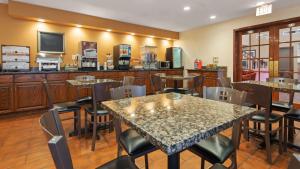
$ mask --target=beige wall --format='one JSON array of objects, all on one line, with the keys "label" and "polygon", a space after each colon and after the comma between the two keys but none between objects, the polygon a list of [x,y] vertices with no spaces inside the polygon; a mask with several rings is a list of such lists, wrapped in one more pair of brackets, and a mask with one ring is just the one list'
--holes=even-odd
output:
[{"label": "beige wall", "polygon": [[[132,54],[133,58],[140,58],[141,51],[141,47],[147,45],[158,46],[158,56],[160,60],[165,60],[165,55],[166,47],[169,47],[173,45],[173,41],[164,40],[162,39],[150,38],[139,36],[134,36],[126,34],[118,33],[112,33],[95,30],[61,25],[44,23],[20,19],[16,19],[9,16],[8,13],[7,5],[3,4],[0,4],[0,44],[15,45],[19,45],[30,46],[31,58],[31,66],[38,66],[35,62],[35,57],[37,54],[37,30],[46,31],[57,32],[61,32],[65,33],[65,53],[63,56],[64,61],[63,65],[72,63],[71,56],[80,52],[80,45],[79,45],[81,41],[92,41],[98,43],[98,56],[102,65],[105,59],[106,60],[105,54],[113,51],[113,46],[116,45],[125,43],[126,44],[130,44],[132,48]],[[1,64],[1,58],[0,61]]]},{"label": "beige wall", "polygon": [[196,28],[185,32],[181,32],[179,40],[174,42],[174,46],[181,46],[184,51],[184,59],[183,63],[186,68],[193,68],[195,58],[201,59],[205,65],[213,62],[213,57],[219,57],[219,65],[224,66],[228,66],[228,76],[232,77],[233,73],[233,30],[236,29],[248,26],[260,24],[289,18],[298,17],[300,16],[300,6],[296,6],[298,7],[293,7],[279,10],[275,9],[273,13],[269,15],[264,16],[256,17],[253,8],[253,16],[242,17],[237,19],[232,20],[207,26]]}]

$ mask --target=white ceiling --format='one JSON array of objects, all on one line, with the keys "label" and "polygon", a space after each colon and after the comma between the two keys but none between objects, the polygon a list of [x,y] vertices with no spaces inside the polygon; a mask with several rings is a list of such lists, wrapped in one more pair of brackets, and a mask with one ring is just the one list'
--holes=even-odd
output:
[{"label": "white ceiling", "polygon": [[[268,2],[273,2],[273,11],[283,8],[295,5],[300,5],[300,0],[17,0],[17,1],[29,3],[49,7],[65,10],[101,17],[132,23],[176,31],[184,31],[199,26],[201,26],[223,21],[247,15],[255,15],[255,9],[256,3],[261,1]],[[191,7],[191,11],[183,11],[183,7],[187,5]],[[216,15],[218,18],[213,21],[209,19],[210,15]],[[5,0],[0,0],[0,1],[7,1]]]}]

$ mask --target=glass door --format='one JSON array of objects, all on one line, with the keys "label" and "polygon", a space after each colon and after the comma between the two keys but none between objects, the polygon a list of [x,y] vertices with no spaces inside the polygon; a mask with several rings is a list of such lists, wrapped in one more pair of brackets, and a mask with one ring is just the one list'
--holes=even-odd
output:
[{"label": "glass door", "polygon": [[241,37],[242,47],[241,54],[242,76],[241,80],[247,80],[266,81],[266,79],[270,77],[273,73],[273,64],[269,64],[274,60],[271,59],[273,59],[270,55],[270,31],[267,29],[261,29],[257,30],[253,30],[249,31],[243,33]]}]

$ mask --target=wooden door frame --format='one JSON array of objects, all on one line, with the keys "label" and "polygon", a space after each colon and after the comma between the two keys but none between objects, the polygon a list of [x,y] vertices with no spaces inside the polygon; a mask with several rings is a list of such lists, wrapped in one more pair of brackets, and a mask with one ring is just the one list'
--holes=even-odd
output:
[{"label": "wooden door frame", "polygon": [[[267,23],[250,26],[245,27],[236,29],[233,30],[233,80],[234,82],[239,81],[241,81],[242,67],[241,68],[240,55],[240,48],[242,44],[241,43],[240,38],[239,38],[242,33],[243,32],[253,30],[264,29],[269,27],[271,31],[270,34],[272,31],[275,35],[275,30],[274,28],[278,26],[283,25],[289,24],[294,22],[298,22],[300,21],[300,17],[294,17],[296,18],[291,18],[283,20],[276,21]],[[275,42],[279,40],[275,37],[277,36],[272,35],[274,43]],[[273,50],[277,50],[273,42],[271,45],[270,43],[270,47],[273,46]],[[270,51],[270,55],[274,56],[277,53],[273,51]]]}]

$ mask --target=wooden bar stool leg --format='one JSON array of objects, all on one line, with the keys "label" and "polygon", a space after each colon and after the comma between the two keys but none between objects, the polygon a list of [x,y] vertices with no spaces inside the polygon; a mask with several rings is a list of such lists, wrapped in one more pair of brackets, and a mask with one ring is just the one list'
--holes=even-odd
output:
[{"label": "wooden bar stool leg", "polygon": [[283,139],[283,120],[282,118],[279,122],[279,154],[282,154],[283,150],[283,143],[282,145]]},{"label": "wooden bar stool leg", "polygon": [[288,135],[287,137],[288,133],[288,126],[287,122],[288,124],[287,119],[288,118],[284,117],[284,127],[283,125],[284,131],[284,143],[283,141],[284,148],[284,152],[287,152],[287,141],[288,137],[287,139]]},{"label": "wooden bar stool leg", "polygon": [[267,160],[271,165],[272,163],[271,149],[270,140],[270,133],[269,124],[265,124],[265,142],[266,146]]}]

